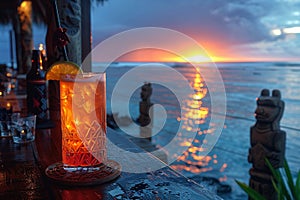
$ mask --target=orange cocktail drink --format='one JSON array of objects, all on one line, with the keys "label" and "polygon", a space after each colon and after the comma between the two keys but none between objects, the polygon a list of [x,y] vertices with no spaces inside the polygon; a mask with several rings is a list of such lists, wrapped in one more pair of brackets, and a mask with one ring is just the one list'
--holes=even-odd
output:
[{"label": "orange cocktail drink", "polygon": [[105,73],[83,73],[85,74],[73,75],[62,75],[60,82],[60,93],[61,115],[62,141],[62,161],[65,167],[73,167],[96,166],[106,161],[107,158],[106,153],[106,78]]}]

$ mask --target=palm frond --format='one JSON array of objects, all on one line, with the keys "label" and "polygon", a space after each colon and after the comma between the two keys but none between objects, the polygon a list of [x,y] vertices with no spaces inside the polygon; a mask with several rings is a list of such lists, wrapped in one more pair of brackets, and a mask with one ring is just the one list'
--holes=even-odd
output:
[{"label": "palm frond", "polygon": [[234,181],[249,195],[252,199],[257,200],[266,200],[265,197],[264,197],[259,193],[247,185],[247,184],[240,182],[236,180]]}]

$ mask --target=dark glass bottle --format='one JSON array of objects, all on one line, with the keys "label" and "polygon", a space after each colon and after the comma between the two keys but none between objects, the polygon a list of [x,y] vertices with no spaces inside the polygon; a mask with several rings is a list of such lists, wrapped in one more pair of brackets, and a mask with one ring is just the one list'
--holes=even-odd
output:
[{"label": "dark glass bottle", "polygon": [[47,92],[47,87],[45,77],[46,72],[43,68],[41,54],[42,53],[38,50],[33,50],[32,53],[32,64],[31,68],[26,77],[27,87],[27,104],[28,114],[31,115],[36,115],[37,117],[37,121],[46,121],[48,118]]}]

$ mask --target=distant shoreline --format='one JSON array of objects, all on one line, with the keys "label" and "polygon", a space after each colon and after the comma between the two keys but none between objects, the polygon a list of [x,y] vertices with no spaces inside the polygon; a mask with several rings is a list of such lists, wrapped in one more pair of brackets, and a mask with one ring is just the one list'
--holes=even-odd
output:
[{"label": "distant shoreline", "polygon": [[202,67],[213,65],[215,64],[218,67],[257,67],[261,66],[266,67],[266,66],[279,67],[300,67],[300,62],[282,62],[276,61],[272,62],[270,61],[266,61],[262,62],[260,61],[258,62],[213,62],[207,63],[209,62],[198,63],[178,62],[114,62],[110,63],[106,62],[93,62],[92,64],[92,68],[94,69],[104,67],[131,67],[144,66],[148,66],[152,64],[155,66],[155,65],[159,66],[160,65],[166,65],[172,67],[181,67],[194,65],[195,66],[204,66]]}]

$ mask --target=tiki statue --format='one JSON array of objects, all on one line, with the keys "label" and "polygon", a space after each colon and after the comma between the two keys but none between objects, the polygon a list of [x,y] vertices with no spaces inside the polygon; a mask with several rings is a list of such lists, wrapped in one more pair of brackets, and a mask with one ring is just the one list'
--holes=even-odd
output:
[{"label": "tiki statue", "polygon": [[150,98],[152,94],[152,90],[151,83],[146,83],[142,86],[141,95],[140,93],[142,101],[140,103],[140,115],[138,120],[141,126],[147,126],[150,122],[151,121],[149,113],[150,108],[152,105],[151,101],[150,103]]},{"label": "tiki statue", "polygon": [[138,122],[140,125],[140,135],[142,138],[146,138],[151,141],[152,133],[152,122],[151,122],[153,115],[152,117],[152,113],[150,113],[150,109],[153,104],[151,103],[150,98],[152,94],[152,90],[151,83],[146,83],[142,86],[141,91],[141,93],[140,93],[142,101],[140,101],[139,106],[140,116],[139,114]]},{"label": "tiki statue", "polygon": [[255,115],[256,121],[255,125],[251,127],[250,136],[251,148],[249,149],[248,162],[252,163],[252,167],[249,172],[250,174],[250,187],[254,189],[264,196],[268,199],[277,199],[276,193],[271,182],[272,178],[272,174],[265,161],[265,159],[268,159],[274,168],[279,168],[283,167],[285,150],[286,133],[280,129],[280,120],[282,117],[284,109],[284,103],[281,99],[281,95],[279,90],[272,90],[272,96],[270,96],[270,91],[264,88],[261,92],[261,96],[257,100],[257,107],[255,111]]}]

